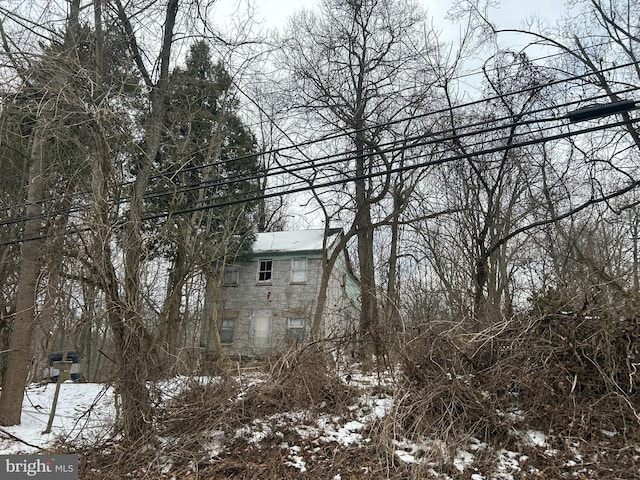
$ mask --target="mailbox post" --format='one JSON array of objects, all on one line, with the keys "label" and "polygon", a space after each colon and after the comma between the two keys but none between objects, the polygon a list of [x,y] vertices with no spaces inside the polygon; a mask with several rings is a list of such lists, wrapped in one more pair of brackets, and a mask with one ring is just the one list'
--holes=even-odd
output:
[{"label": "mailbox post", "polygon": [[55,391],[50,412],[49,418],[46,429],[42,433],[43,435],[51,433],[52,426],[54,419],[60,390],[63,379],[71,370],[73,362],[69,360],[66,360],[67,356],[67,352],[64,352],[61,361],[54,361],[51,366],[59,371],[56,383]]}]

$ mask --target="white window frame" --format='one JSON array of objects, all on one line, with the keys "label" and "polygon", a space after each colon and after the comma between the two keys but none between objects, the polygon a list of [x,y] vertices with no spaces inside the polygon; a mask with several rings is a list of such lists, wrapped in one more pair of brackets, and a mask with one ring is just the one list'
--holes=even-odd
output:
[{"label": "white window frame", "polygon": [[[270,284],[272,280],[273,276],[273,259],[259,259],[258,261],[257,282],[260,284]],[[268,262],[270,268],[262,268],[264,262],[265,266]],[[267,277],[269,278],[261,278],[262,276]]]},{"label": "white window frame", "polygon": [[308,259],[305,257],[296,257],[291,260],[291,272],[290,283],[295,284],[302,284],[307,282]]},{"label": "white window frame", "polygon": [[[302,342],[305,338],[305,319],[301,317],[287,317],[287,337],[290,341],[295,342]],[[295,322],[297,326],[291,326]]]}]

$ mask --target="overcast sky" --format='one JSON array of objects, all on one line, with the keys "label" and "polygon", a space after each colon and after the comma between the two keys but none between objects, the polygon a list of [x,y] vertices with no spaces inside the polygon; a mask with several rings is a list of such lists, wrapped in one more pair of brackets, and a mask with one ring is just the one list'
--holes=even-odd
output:
[{"label": "overcast sky", "polygon": [[[565,12],[565,0],[502,0],[498,6],[490,12],[491,20],[501,28],[516,28],[521,26],[524,21],[536,15],[547,20],[551,23],[555,23]],[[273,28],[282,28],[286,23],[288,18],[298,10],[305,8],[310,8],[318,4],[320,0],[223,0],[232,3],[251,1],[255,8],[256,18],[265,19],[265,26]],[[418,0],[427,11],[436,29],[441,32],[441,41],[455,41],[460,30],[447,18],[447,14],[454,0]],[[307,212],[289,218],[290,228],[309,228],[321,226],[323,221],[315,214]],[[528,44],[527,39],[520,36],[505,36],[500,42],[502,46],[516,48]],[[289,213],[294,213],[298,211],[304,212],[308,209],[299,202],[293,201]]]},{"label": "overcast sky", "polygon": [[[493,18],[502,26],[518,26],[522,20],[535,14],[555,20],[564,12],[566,0],[501,0],[499,5],[492,13]],[[317,0],[253,0],[258,16],[264,18],[271,25],[278,27],[283,25],[288,17],[298,9],[310,7],[318,3]],[[449,21],[445,19],[446,14],[454,0],[418,0],[434,19],[434,23],[442,28],[446,25],[450,25]],[[236,2],[239,0],[225,0]]]}]

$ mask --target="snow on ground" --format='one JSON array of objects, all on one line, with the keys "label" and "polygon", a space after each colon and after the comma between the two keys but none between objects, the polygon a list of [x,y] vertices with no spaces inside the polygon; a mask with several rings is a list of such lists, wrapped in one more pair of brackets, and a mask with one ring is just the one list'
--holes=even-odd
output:
[{"label": "snow on ground", "polygon": [[[64,382],[61,386],[51,434],[42,434],[48,424],[56,384],[32,385],[27,388],[23,402],[22,421],[20,425],[2,428],[0,432],[0,454],[25,453],[35,453],[41,448],[46,448],[61,437],[81,444],[93,441],[108,434],[115,415],[115,404],[112,388],[100,384]],[[287,412],[256,420],[252,424],[236,430],[236,437],[243,437],[257,444],[270,433],[270,425],[298,425],[296,430],[302,438],[311,438],[346,446],[356,445],[365,440],[361,432],[370,423],[385,416],[393,406],[393,401],[390,397],[364,396],[351,409],[351,416],[355,419],[344,422],[340,416],[320,415],[313,419],[305,412]],[[187,383],[180,377],[162,388],[165,399],[174,396]],[[214,441],[211,446],[213,456],[220,445]],[[251,386],[256,384],[256,378],[250,378],[246,385]],[[290,448],[295,459],[296,446]]]},{"label": "snow on ground", "polygon": [[[42,433],[47,427],[56,385],[52,384],[38,385],[34,384],[27,388],[24,397],[21,424],[16,426],[2,427],[0,434],[0,454],[27,453],[35,453],[41,448],[46,448],[60,437],[70,439],[77,443],[92,442],[109,432],[109,427],[113,420],[115,412],[112,389],[99,384],[64,382],[60,387],[57,406],[51,433],[47,434]],[[21,442],[6,434],[16,436]]]},{"label": "snow on ground", "polygon": [[[311,446],[332,443],[340,447],[351,448],[370,444],[371,426],[394,411],[394,400],[391,394],[393,390],[384,379],[353,374],[348,383],[358,386],[362,393],[344,415],[294,410],[258,418],[235,431],[235,436],[223,431],[208,432],[206,442],[209,458],[218,460],[224,458],[226,441],[235,438],[257,446],[266,438],[280,435],[280,428],[292,429],[300,437],[295,442],[282,436],[283,457],[286,464],[304,473],[308,468],[303,455]],[[61,386],[53,428],[50,434],[42,434],[47,424],[55,390],[55,384],[33,385],[27,389],[24,399],[21,425],[0,428],[0,454],[35,453],[50,446],[61,437],[76,445],[86,445],[108,436],[115,414],[114,392],[110,387],[98,384],[65,382]],[[392,442],[396,460],[409,465],[420,465],[437,468],[434,458],[445,458],[460,473],[473,480],[511,480],[523,473],[529,457],[517,452],[499,449],[495,470],[490,476],[483,475],[474,468],[475,455],[489,451],[489,446],[473,437],[467,446],[459,450],[453,457],[449,457],[442,441],[429,437],[418,443],[396,437]],[[544,451],[545,455],[555,455],[544,433],[532,430],[520,432],[523,443]],[[189,384],[189,378],[178,377],[160,388],[165,399],[173,397]],[[240,381],[247,387],[260,382],[257,376]],[[568,462],[581,462],[578,453]],[[200,383],[217,379],[198,379]],[[450,478],[445,475],[437,476],[433,478]]]}]

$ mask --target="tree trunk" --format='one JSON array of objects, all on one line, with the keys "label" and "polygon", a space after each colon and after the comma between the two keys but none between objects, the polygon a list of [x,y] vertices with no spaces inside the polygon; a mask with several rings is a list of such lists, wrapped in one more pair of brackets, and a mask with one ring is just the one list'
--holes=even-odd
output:
[{"label": "tree trunk", "polygon": [[135,41],[135,34],[122,4],[117,1],[118,15],[128,36],[129,45],[135,61],[148,89],[150,107],[148,123],[145,127],[146,148],[139,161],[136,177],[133,182],[127,221],[123,228],[124,274],[124,301],[110,312],[110,323],[113,331],[120,372],[117,379],[117,387],[122,399],[122,413],[124,443],[133,443],[147,437],[151,426],[150,420],[152,409],[147,383],[152,368],[150,354],[151,341],[142,321],[141,299],[141,272],[144,255],[142,232],[143,198],[148,185],[153,161],[156,157],[160,147],[165,108],[164,97],[167,87],[174,27],[179,5],[179,0],[168,0],[166,8],[161,50],[158,60],[160,66],[158,81],[154,83],[144,65],[144,60]]},{"label": "tree trunk", "polygon": [[220,366],[224,359],[224,354],[221,341],[219,328],[220,300],[220,283],[214,276],[211,271],[205,269],[206,293],[200,344],[204,348],[203,357],[204,366],[206,372],[221,371]]},{"label": "tree trunk", "polygon": [[632,288],[635,295],[637,295],[640,291],[640,274],[639,263],[640,259],[639,244],[639,225],[638,220],[635,216],[632,221],[631,230],[632,228],[632,241],[633,263],[633,268],[632,266],[633,274],[633,279]]},{"label": "tree trunk", "polygon": [[[150,343],[148,335],[143,327],[140,315],[140,256],[142,252],[140,233],[135,234],[135,227],[128,226],[123,247],[125,251],[125,275],[124,298],[122,298],[119,286],[119,280],[115,270],[111,248],[111,227],[108,220],[109,206],[106,202],[109,178],[111,167],[109,151],[100,123],[94,124],[95,156],[92,166],[92,192],[93,196],[92,215],[94,224],[91,231],[93,235],[91,254],[100,285],[105,294],[109,325],[113,333],[116,360],[116,389],[121,398],[122,406],[122,426],[125,442],[133,442],[145,437],[149,427],[152,408],[149,393],[145,383],[149,377],[150,363],[149,359]],[[134,222],[139,228],[141,211],[132,208],[137,214]],[[139,207],[140,197],[132,200],[132,204]]]},{"label": "tree trunk", "polygon": [[[361,294],[361,307],[359,327],[360,339],[362,343],[361,354],[364,361],[370,360],[373,355],[379,355],[381,351],[380,339],[377,329],[378,324],[373,244],[374,230],[371,217],[371,205],[365,178],[367,161],[365,157],[366,143],[364,136],[364,120],[358,116],[353,123],[356,130],[356,178],[355,182],[356,204],[355,222],[356,228]],[[361,105],[359,100],[356,105]]]},{"label": "tree trunk", "polygon": [[96,289],[91,285],[82,284],[82,288],[83,296],[85,303],[82,315],[80,332],[78,342],[79,353],[82,358],[82,370],[84,378],[90,382],[97,381],[96,376],[97,366],[94,362],[94,353],[93,342],[98,340],[93,338],[95,317],[94,310],[96,302]]},{"label": "tree trunk", "polygon": [[178,360],[179,341],[178,340],[180,326],[182,321],[180,310],[182,295],[188,269],[186,263],[185,244],[180,243],[177,247],[177,250],[169,276],[166,295],[160,317],[160,330],[156,336],[158,340],[156,347],[161,349],[161,353],[163,366],[170,370],[175,367]]},{"label": "tree trunk", "polygon": [[398,256],[399,230],[399,217],[403,202],[402,195],[399,188],[396,188],[393,196],[393,214],[391,222],[391,239],[389,257],[388,273],[388,278],[385,307],[385,324],[389,332],[400,331],[401,329],[400,319],[398,313],[398,306],[399,300],[397,290],[397,280],[398,274],[397,270]]},{"label": "tree trunk", "polygon": [[[62,259],[59,257],[54,259],[48,266],[49,272],[47,281],[46,292],[42,308],[34,323],[33,344],[32,370],[28,378],[31,382],[39,380],[43,370],[48,363],[48,359],[50,351],[55,344],[55,340],[58,334],[62,329],[56,327],[55,322],[56,306],[57,300],[61,298],[60,274],[62,269]],[[51,332],[55,332],[55,336],[52,336]],[[64,347],[70,346],[65,344]]]},{"label": "tree trunk", "polygon": [[40,116],[37,121],[32,142],[29,175],[29,184],[27,192],[27,204],[25,216],[24,240],[22,246],[22,258],[18,282],[17,302],[7,360],[6,370],[3,380],[0,398],[0,425],[15,425],[20,423],[24,393],[31,357],[31,345],[33,336],[38,279],[40,275],[42,246],[43,241],[39,238],[42,233],[40,202],[43,196],[42,175],[45,138],[44,133],[45,117]]},{"label": "tree trunk", "polygon": [[341,235],[339,241],[334,245],[330,255],[327,256],[329,246],[327,243],[329,236],[329,223],[327,219],[325,222],[325,236],[323,253],[321,279],[318,294],[314,316],[312,321],[311,336],[312,340],[316,341],[320,340],[322,323],[327,299],[329,283],[333,269],[338,258],[346,247],[347,240],[351,235]]}]

